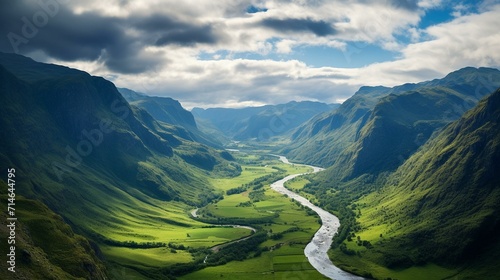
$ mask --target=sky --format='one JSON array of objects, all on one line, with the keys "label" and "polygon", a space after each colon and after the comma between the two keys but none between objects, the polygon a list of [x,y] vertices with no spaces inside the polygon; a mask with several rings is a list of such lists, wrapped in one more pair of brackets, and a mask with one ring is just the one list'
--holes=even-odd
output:
[{"label": "sky", "polygon": [[185,0],[181,1],[159,0],[138,1],[126,0],[0,0],[0,51],[22,54],[39,61],[60,64],[86,71],[93,75],[106,77],[118,86],[155,96],[167,96],[179,100],[185,108],[200,107],[238,107],[285,103],[291,101],[313,100],[328,103],[341,103],[354,94],[359,87],[365,85],[393,86],[409,82],[417,82],[443,77],[448,73],[467,66],[500,68],[500,0],[455,1],[447,0],[342,0],[335,1],[309,0],[257,0],[253,1],[225,0]]}]

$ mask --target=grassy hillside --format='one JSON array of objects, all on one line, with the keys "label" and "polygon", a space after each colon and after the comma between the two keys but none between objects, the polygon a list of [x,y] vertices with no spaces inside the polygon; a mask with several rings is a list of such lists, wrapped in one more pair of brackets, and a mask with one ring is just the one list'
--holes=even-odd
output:
[{"label": "grassy hillside", "polygon": [[376,104],[378,99],[388,94],[388,88],[382,87],[362,87],[358,92],[346,101],[336,110],[316,116],[296,129],[292,135],[292,143],[288,146],[282,149],[282,153],[299,162],[305,162],[321,166],[327,166],[351,143],[356,140],[357,133],[366,122],[369,116],[369,112]]},{"label": "grassy hillside", "polygon": [[[412,279],[403,274],[398,275],[397,270],[403,270],[412,267],[421,268],[420,276],[431,276],[436,273],[436,269],[442,271],[444,276],[452,276],[457,279],[476,274],[483,275],[484,279],[496,279],[500,276],[494,264],[498,257],[498,241],[497,237],[500,232],[500,179],[495,174],[500,168],[500,89],[484,100],[473,109],[469,111],[459,120],[449,125],[411,157],[392,174],[383,188],[357,200],[359,226],[344,243],[335,249],[336,261],[346,267],[362,267],[378,278],[393,277],[400,279]],[[425,264],[438,264],[441,268],[429,266]],[[358,242],[366,245],[357,246]]]},{"label": "grassy hillside", "polygon": [[392,88],[376,87],[364,87],[352,97],[342,104],[338,110],[314,119],[298,129],[294,134],[293,143],[282,151],[296,160],[327,166],[334,166],[330,169],[331,177],[340,180],[351,179],[364,174],[376,175],[381,172],[394,170],[423,144],[429,139],[433,132],[450,122],[457,119],[467,110],[471,108],[483,97],[500,85],[500,71],[494,69],[469,67],[454,72],[441,79],[415,84],[406,84]]},{"label": "grassy hillside", "polygon": [[[14,279],[14,275],[20,279],[106,279],[106,270],[104,266],[101,253],[95,244],[91,243],[82,236],[74,233],[69,225],[65,223],[62,217],[53,212],[40,202],[17,196],[15,201],[16,207],[16,244],[16,273],[8,272],[4,254],[0,267],[0,279]],[[9,233],[7,226],[7,213],[3,210],[0,215],[2,223],[0,230],[0,239],[6,243],[1,245],[6,247]],[[4,181],[0,181],[1,192],[0,199],[1,205],[7,205],[7,185]]]},{"label": "grassy hillside", "polygon": [[[0,113],[0,125],[3,135],[0,140],[0,170],[16,167],[18,179],[18,194],[42,202],[62,217],[73,229],[108,249],[103,253],[120,267],[131,264],[120,258],[113,258],[118,250],[129,250],[133,244],[152,249],[175,238],[181,242],[186,240],[185,230],[189,228],[201,228],[204,224],[193,221],[187,215],[188,210],[221,197],[221,193],[214,189],[208,180],[208,176],[233,176],[240,173],[240,168],[228,153],[185,138],[178,134],[180,128],[157,121],[143,109],[128,104],[112,83],[99,77],[93,77],[84,72],[55,65],[43,64],[21,56],[0,54],[0,96],[6,107]],[[243,233],[230,229],[219,230],[209,229],[203,231],[194,247],[204,246],[208,237],[221,243],[240,237]],[[152,259],[161,260],[165,254],[160,250],[150,250],[146,252]],[[186,251],[185,254],[190,261],[192,255]]]}]

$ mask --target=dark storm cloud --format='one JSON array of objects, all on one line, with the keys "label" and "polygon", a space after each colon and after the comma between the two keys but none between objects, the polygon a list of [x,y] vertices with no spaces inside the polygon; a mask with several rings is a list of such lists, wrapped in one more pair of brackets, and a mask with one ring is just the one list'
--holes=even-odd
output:
[{"label": "dark storm cloud", "polygon": [[47,13],[37,2],[15,1],[16,8],[12,10],[12,6],[2,7],[0,14],[2,23],[0,30],[3,39],[1,45],[2,51],[18,52],[24,53],[37,50],[41,50],[50,56],[59,59],[68,61],[81,60],[96,60],[100,55],[102,50],[123,40],[123,31],[119,25],[119,20],[115,18],[106,18],[87,13],[75,15],[64,6],[56,1],[48,1],[54,4]]},{"label": "dark storm cloud", "polygon": [[377,1],[369,0],[362,0],[358,1],[366,5],[380,4],[386,6],[392,6],[392,7],[404,9],[410,11],[415,11],[419,9],[418,4],[418,0],[381,0]]},{"label": "dark storm cloud", "polygon": [[260,23],[264,26],[281,32],[311,32],[320,37],[325,36],[332,35],[336,33],[335,29],[331,25],[331,24],[324,21],[317,21],[310,19],[296,19],[292,18],[284,19],[276,19],[268,18],[270,19],[265,19]]},{"label": "dark storm cloud", "polygon": [[175,29],[166,33],[160,38],[156,41],[155,45],[160,46],[170,44],[189,45],[193,45],[198,43],[207,44],[213,44],[217,42],[217,37],[214,33],[212,27],[207,25],[207,26],[196,27],[192,27],[183,29]]},{"label": "dark storm cloud", "polygon": [[172,18],[157,14],[146,18],[140,18],[132,20],[134,27],[147,32],[156,34],[157,39],[154,41],[154,45],[161,46],[172,44],[187,46],[198,44],[215,44],[220,38],[211,25],[200,25],[200,26],[178,21]]},{"label": "dark storm cloud", "polygon": [[[151,68],[163,60],[144,54],[143,49],[147,46],[172,44],[187,45],[216,43],[218,38],[212,28],[207,25],[197,25],[180,21],[164,15],[145,16],[141,17],[137,16],[125,19],[92,13],[76,14],[64,5],[64,1],[49,0],[37,1],[2,0],[0,4],[0,51],[25,54],[35,51],[42,51],[47,55],[53,58],[65,61],[75,61],[79,60],[92,61],[100,59],[109,69],[122,73],[139,73]],[[140,30],[139,35],[131,35],[130,29]]]}]

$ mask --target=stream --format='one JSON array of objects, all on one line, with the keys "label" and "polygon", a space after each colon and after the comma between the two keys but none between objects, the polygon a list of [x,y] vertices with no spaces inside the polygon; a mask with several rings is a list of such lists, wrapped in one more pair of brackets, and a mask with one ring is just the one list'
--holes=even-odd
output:
[{"label": "stream", "polygon": [[[321,217],[322,225],[315,234],[310,243],[307,244],[304,250],[305,255],[312,266],[323,275],[331,279],[340,280],[360,280],[365,278],[346,272],[335,266],[329,258],[327,253],[332,243],[332,238],[337,232],[340,225],[339,219],[334,215],[313,204],[308,200],[300,195],[285,188],[284,183],[294,178],[308,173],[302,173],[288,176],[271,184],[271,188],[275,191],[294,199],[315,212]],[[227,243],[211,248],[217,250],[226,245],[248,239],[252,235]],[[278,157],[284,164],[291,164],[286,157],[277,155],[271,155]],[[302,165],[312,168],[314,173],[324,170],[323,168],[307,165]],[[228,226],[246,228],[255,232],[255,229],[250,227],[237,225],[225,225]],[[191,210],[191,215],[196,219],[198,209]]]},{"label": "stream", "polygon": [[[332,238],[337,232],[340,225],[339,219],[332,214],[313,204],[305,198],[285,188],[284,183],[296,177],[307,174],[307,173],[290,175],[271,184],[271,188],[276,191],[289,197],[294,199],[317,213],[320,217],[322,221],[322,225],[316,233],[310,243],[308,243],[304,251],[304,252],[310,263],[315,269],[323,275],[329,278],[338,280],[365,279],[364,278],[344,271],[334,265],[329,258],[327,253],[332,243]],[[272,155],[279,157],[282,162],[287,164],[291,164],[285,156]],[[307,166],[313,168],[313,173],[324,170],[322,168],[306,165]]]}]

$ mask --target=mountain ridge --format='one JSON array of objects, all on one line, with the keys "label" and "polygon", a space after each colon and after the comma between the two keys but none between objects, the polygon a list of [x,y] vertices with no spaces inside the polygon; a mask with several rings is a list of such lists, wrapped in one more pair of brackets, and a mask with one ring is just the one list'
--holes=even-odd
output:
[{"label": "mountain ridge", "polygon": [[470,277],[477,274],[486,279],[498,278],[498,272],[490,267],[484,267],[475,259],[487,261],[498,256],[498,252],[493,252],[489,248],[498,248],[499,243],[496,237],[500,231],[500,180],[495,174],[500,168],[500,89],[489,96],[481,100],[479,104],[467,112],[459,119],[451,123],[400,166],[388,179],[382,188],[354,201],[360,206],[358,219],[360,226],[354,233],[372,244],[372,248],[363,250],[363,260],[368,267],[374,265],[401,268],[424,264],[428,262],[463,267],[457,277]]},{"label": "mountain ridge", "polygon": [[[336,175],[347,178],[362,174],[363,168],[359,171],[347,170],[345,166],[353,166],[356,157],[363,148],[367,151],[361,139],[375,132],[379,134],[373,139],[392,141],[387,137],[382,137],[384,133],[396,138],[400,135],[408,139],[400,138],[397,142],[401,142],[405,145],[398,149],[391,149],[387,152],[392,153],[393,169],[399,163],[405,159],[430,137],[434,131],[449,122],[458,118],[468,109],[474,106],[482,97],[490,92],[492,87],[500,86],[500,71],[492,68],[474,68],[470,67],[452,72],[442,79],[437,79],[416,84],[406,84],[392,88],[380,87],[363,87],[335,111],[316,118],[296,130],[292,137],[292,144],[282,151],[296,161],[317,164],[324,166],[335,165],[339,171]],[[381,151],[378,155],[373,154],[368,157],[376,158],[385,153]],[[416,111],[416,105],[421,107]],[[362,160],[367,163],[372,160]],[[377,149],[372,149],[372,154]]]},{"label": "mountain ridge", "polygon": [[187,140],[198,142],[217,148],[222,148],[221,143],[215,138],[208,135],[199,130],[199,129],[192,113],[183,108],[179,101],[168,97],[149,96],[145,94],[136,92],[132,90],[124,88],[118,88],[118,90],[131,105],[141,108],[148,112],[156,121],[160,121],[166,124],[172,125],[171,131]]},{"label": "mountain ridge", "polygon": [[[127,103],[112,83],[102,78],[92,76],[78,70],[46,64],[38,64],[32,60],[18,55],[0,54],[0,96],[7,106],[0,112],[0,125],[3,135],[0,140],[0,167],[5,170],[14,166],[16,170],[17,195],[41,202],[64,219],[74,231],[97,243],[119,244],[127,240],[122,229],[126,227],[133,233],[142,227],[154,231],[159,218],[163,218],[165,223],[178,226],[188,224],[191,218],[177,214],[185,209],[203,205],[220,197],[208,181],[208,176],[232,176],[242,171],[239,165],[224,151],[184,138],[176,132],[176,127],[157,121],[145,110]],[[164,219],[173,214],[178,221]],[[46,67],[45,76],[37,78],[38,72],[42,73]]]},{"label": "mountain ridge", "polygon": [[255,139],[258,141],[266,141],[274,137],[283,136],[302,123],[319,113],[330,110],[338,105],[334,104],[329,105],[324,103],[311,101],[292,101],[285,104],[271,105],[267,105],[258,107],[234,108],[210,108],[206,109],[198,108],[193,108],[192,112],[198,121],[221,132],[230,139],[239,140],[237,141]]}]

